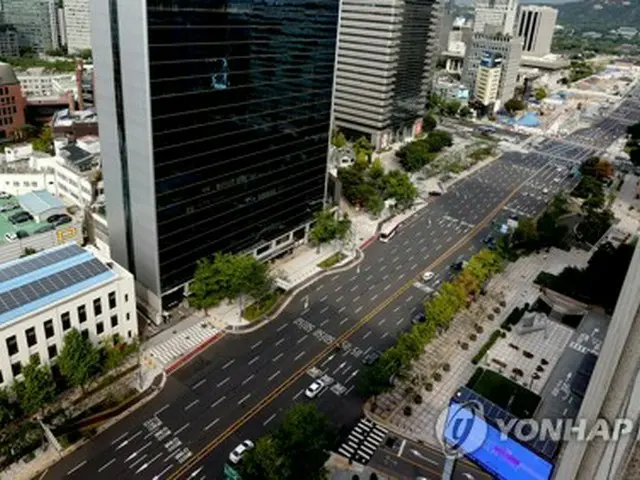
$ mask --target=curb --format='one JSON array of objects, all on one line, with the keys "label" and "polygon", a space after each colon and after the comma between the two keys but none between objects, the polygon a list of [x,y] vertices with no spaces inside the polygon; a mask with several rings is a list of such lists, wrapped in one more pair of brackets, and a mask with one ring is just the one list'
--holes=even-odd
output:
[{"label": "curb", "polygon": [[191,350],[178,359],[168,366],[164,368],[167,376],[171,374],[189,362],[196,356],[209,346],[217,341],[224,336],[225,331],[220,331]]},{"label": "curb", "polygon": [[[239,330],[225,328],[224,332],[229,334],[240,335],[251,333],[266,325],[279,316],[290,303],[298,294],[301,291],[325,276],[330,275],[348,270],[361,263],[364,258],[364,254],[360,248],[358,248],[357,253],[358,256],[351,262],[342,266],[322,271],[313,276],[290,292],[288,296],[273,314],[257,324],[245,329]],[[370,238],[367,242],[371,242]]]},{"label": "curb", "polygon": [[363,250],[372,244],[378,237],[378,235],[376,234],[366,240],[360,245],[359,249],[362,250]]}]

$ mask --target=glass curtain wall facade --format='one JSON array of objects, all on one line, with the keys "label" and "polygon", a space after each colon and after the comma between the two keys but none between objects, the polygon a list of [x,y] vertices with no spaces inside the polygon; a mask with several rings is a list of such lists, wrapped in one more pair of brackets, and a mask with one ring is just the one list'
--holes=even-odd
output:
[{"label": "glass curtain wall facade", "polygon": [[[339,6],[339,0],[146,0],[146,7],[138,14],[146,29],[142,36],[147,43],[139,55],[147,66],[140,76],[148,92],[148,127],[126,103],[137,103],[137,96],[126,92],[126,83],[136,90],[137,59],[124,59],[121,72],[125,83],[124,104],[126,129],[120,130],[127,140],[115,142],[130,152],[114,171],[121,170],[117,180],[108,181],[109,169],[105,168],[105,190],[119,188],[124,211],[131,219],[114,218],[114,228],[139,230],[126,243],[128,261],[122,261],[158,296],[191,280],[198,260],[217,252],[239,252],[249,250],[293,230],[311,220],[314,212],[322,207],[324,197]],[[149,183],[151,211],[145,217],[135,210],[141,209],[137,184]],[[135,35],[124,16],[137,17],[118,0],[120,37]],[[129,125],[150,132],[148,145],[142,145]],[[137,271],[147,269],[143,263],[156,261],[147,279]],[[154,222],[147,239],[140,223]],[[112,219],[121,213],[111,211],[107,203],[107,212],[111,232]],[[153,256],[141,245],[145,242],[158,250]],[[142,148],[151,149],[151,155],[131,155]],[[126,45],[120,45],[120,57],[136,54],[124,52]],[[99,48],[100,37],[94,39],[94,51]],[[130,199],[122,193],[130,190]]]}]

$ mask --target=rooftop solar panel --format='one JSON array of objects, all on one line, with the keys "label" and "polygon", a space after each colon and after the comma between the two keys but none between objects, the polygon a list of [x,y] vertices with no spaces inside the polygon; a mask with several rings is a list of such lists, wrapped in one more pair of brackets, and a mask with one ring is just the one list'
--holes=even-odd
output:
[{"label": "rooftop solar panel", "polygon": [[[466,387],[461,387],[454,396],[454,400],[458,402],[473,400],[478,402],[483,406],[485,418],[489,423],[496,425],[496,419],[500,419],[506,422],[517,418],[484,397],[481,396],[472,390]],[[534,439],[528,442],[519,442],[537,454],[541,455],[552,461],[557,452],[559,445],[557,441]]]},{"label": "rooftop solar panel", "polygon": [[87,251],[75,244],[71,244],[66,247],[43,253],[37,255],[32,258],[28,258],[7,267],[0,269],[0,283],[8,281],[57,263],[82,254]]},{"label": "rooftop solar panel", "polygon": [[108,268],[97,259],[92,259],[62,271],[27,284],[7,291],[0,294],[0,315],[57,292],[108,271]]}]

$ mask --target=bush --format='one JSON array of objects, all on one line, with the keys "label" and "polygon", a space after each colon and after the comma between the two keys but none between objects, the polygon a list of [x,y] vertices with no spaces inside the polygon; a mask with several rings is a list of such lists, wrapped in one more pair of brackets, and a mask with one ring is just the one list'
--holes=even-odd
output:
[{"label": "bush", "polygon": [[489,313],[487,317],[489,321],[493,321],[495,319],[495,315],[493,313]]},{"label": "bush", "polygon": [[549,364],[548,360],[547,360],[544,358],[543,357],[540,361],[541,364],[545,366]]},{"label": "bush", "polygon": [[476,323],[475,325],[474,323],[474,327],[475,331],[479,334],[482,334],[484,332],[484,328],[480,325]]},{"label": "bush", "polygon": [[403,410],[403,414],[406,416],[411,416],[412,412],[412,410],[411,406],[407,405],[408,406],[405,406]]},{"label": "bush", "polygon": [[501,310],[498,306],[497,306],[493,308],[493,312],[496,314],[499,314]]},{"label": "bush", "polygon": [[521,309],[516,307],[501,324],[501,327],[505,329],[509,330],[511,329],[506,327],[510,326],[515,326],[521,319],[525,313],[525,309]]},{"label": "bush", "polygon": [[427,383],[424,388],[427,392],[431,392],[433,389],[433,384],[431,383]]},{"label": "bush", "polygon": [[469,339],[472,341],[476,341],[477,339],[477,335],[474,333],[472,333],[469,335]]},{"label": "bush", "polygon": [[469,344],[465,342],[462,342],[460,345],[463,351],[464,350],[468,350],[469,346]]},{"label": "bush", "polygon": [[499,304],[502,308],[506,307],[506,302],[503,300],[502,299],[499,303]]},{"label": "bush", "polygon": [[522,355],[529,359],[533,358],[534,355],[530,352],[525,350],[522,353],[524,354]]},{"label": "bush", "polygon": [[540,373],[544,372],[544,367],[543,367],[539,365],[536,367],[536,371],[538,372],[542,372]]},{"label": "bush", "polygon": [[499,338],[503,337],[504,333],[499,330],[497,330],[492,333],[487,341],[481,348],[478,352],[472,359],[472,364],[477,365],[482,359]]}]

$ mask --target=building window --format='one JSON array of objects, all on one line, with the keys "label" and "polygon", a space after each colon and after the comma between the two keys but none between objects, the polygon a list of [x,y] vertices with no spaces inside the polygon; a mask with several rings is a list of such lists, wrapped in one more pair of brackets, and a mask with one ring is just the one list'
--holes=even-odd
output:
[{"label": "building window", "polygon": [[132,334],[131,330],[128,330],[128,338],[130,339],[132,338]]},{"label": "building window", "polygon": [[96,298],[93,302],[94,314],[96,316],[98,316],[102,314],[102,309],[101,300],[100,298]]},{"label": "building window", "polygon": [[128,294],[125,294],[124,297],[124,301],[127,302],[128,302]]},{"label": "building window", "polygon": [[0,384],[3,384],[4,382],[4,380],[3,375],[1,369],[0,372]]},{"label": "building window", "polygon": [[17,354],[19,350],[18,349],[18,345],[17,340],[15,335],[11,336],[6,339],[6,343],[9,355],[11,356]]},{"label": "building window", "polygon": [[21,364],[19,361],[14,363],[11,366],[13,376],[16,377],[21,374]]},{"label": "building window", "polygon": [[57,355],[57,347],[56,345],[52,345],[48,347],[48,355],[50,360],[54,359]]},{"label": "building window", "polygon": [[130,319],[130,314],[128,311],[126,314],[126,320],[129,321]]},{"label": "building window", "polygon": [[53,337],[55,332],[54,331],[53,321],[54,320],[50,319],[46,321],[45,321],[44,325],[45,337],[46,339]]},{"label": "building window", "polygon": [[116,293],[117,292],[113,291],[108,294],[108,299],[109,309],[113,309],[116,308]]},{"label": "building window", "polygon": [[89,339],[89,331],[86,329],[85,329],[81,331],[81,334],[84,339]]},{"label": "building window", "polygon": [[98,322],[96,325],[96,332],[98,336],[104,332],[104,326],[103,322]]},{"label": "building window", "polygon": [[62,331],[64,332],[70,329],[71,327],[70,317],[68,314],[66,315],[63,313],[62,317],[61,315],[62,327]]},{"label": "building window", "polygon": [[81,324],[85,322],[87,320],[86,307],[85,305],[81,305],[77,307],[77,312],[80,325]]},{"label": "building window", "polygon": [[111,327],[113,328],[117,327],[118,323],[118,319],[117,315],[112,315],[111,318]]},{"label": "building window", "polygon": [[35,330],[35,327],[31,327],[25,331],[26,339],[28,347],[31,347],[37,344],[37,338]]}]

